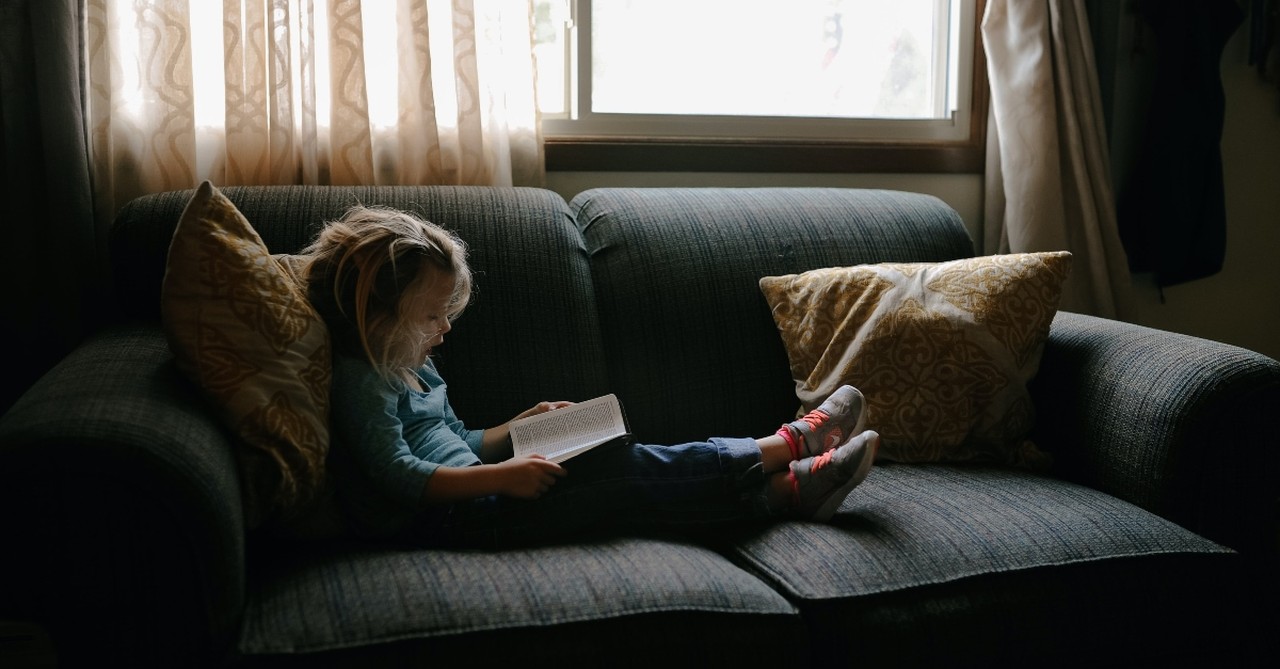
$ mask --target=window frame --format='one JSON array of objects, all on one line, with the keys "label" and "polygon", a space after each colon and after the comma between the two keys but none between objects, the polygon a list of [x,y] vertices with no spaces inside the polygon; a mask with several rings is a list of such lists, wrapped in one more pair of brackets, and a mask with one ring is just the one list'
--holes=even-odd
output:
[{"label": "window frame", "polygon": [[971,89],[969,97],[969,126],[966,138],[955,140],[927,139],[855,139],[815,138],[791,139],[735,137],[722,138],[625,135],[553,134],[543,132],[545,163],[547,171],[726,172],[825,173],[981,173],[985,167],[987,121],[989,96],[985,54],[981,37],[981,22],[987,0],[976,0],[973,36]]}]

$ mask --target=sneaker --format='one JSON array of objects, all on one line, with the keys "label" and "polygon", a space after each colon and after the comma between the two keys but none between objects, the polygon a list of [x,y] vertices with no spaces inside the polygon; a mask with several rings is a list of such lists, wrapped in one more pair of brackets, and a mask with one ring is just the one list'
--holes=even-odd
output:
[{"label": "sneaker", "polygon": [[799,419],[783,426],[790,429],[800,450],[795,456],[796,460],[821,454],[836,448],[865,429],[866,404],[862,393],[853,386],[844,385],[831,394],[820,406]]},{"label": "sneaker", "polygon": [[880,441],[878,433],[868,430],[859,434],[840,447],[805,459],[792,462],[790,468],[795,494],[793,511],[804,517],[821,522],[828,521],[851,491],[866,478],[872,466]]}]

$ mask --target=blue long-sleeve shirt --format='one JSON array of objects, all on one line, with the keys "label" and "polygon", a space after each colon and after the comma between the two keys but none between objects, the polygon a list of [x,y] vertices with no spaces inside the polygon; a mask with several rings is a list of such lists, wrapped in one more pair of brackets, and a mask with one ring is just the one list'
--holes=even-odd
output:
[{"label": "blue long-sleeve shirt", "polygon": [[365,359],[339,355],[334,360],[331,411],[334,448],[342,451],[334,466],[355,471],[338,471],[340,494],[351,517],[362,530],[376,533],[393,532],[403,527],[419,507],[426,482],[440,466],[466,466],[479,464],[483,430],[468,430],[449,405],[445,383],[430,360],[416,372],[425,392],[400,383],[389,385]]}]

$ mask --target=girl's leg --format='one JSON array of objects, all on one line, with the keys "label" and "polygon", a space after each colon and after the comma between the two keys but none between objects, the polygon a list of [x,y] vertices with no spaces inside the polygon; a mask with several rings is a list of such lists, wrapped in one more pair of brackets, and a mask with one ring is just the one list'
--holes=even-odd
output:
[{"label": "girl's leg", "polygon": [[867,430],[837,448],[790,463],[786,470],[765,476],[756,440],[724,439],[673,446],[635,445],[598,449],[566,463],[569,474],[557,482],[546,495],[534,501],[495,497],[455,505],[444,529],[456,544],[497,547],[570,540],[586,532],[608,528],[662,528],[676,530],[725,527],[751,520],[789,516],[825,522],[869,472],[879,446],[879,434]]},{"label": "girl's leg", "polygon": [[792,445],[779,434],[769,436],[755,440],[761,452],[762,470],[767,475],[786,470],[794,459]]},{"label": "girl's leg", "polygon": [[791,462],[820,454],[838,447],[853,437],[863,432],[866,421],[866,404],[862,393],[852,386],[846,385],[837,389],[819,407],[797,420],[783,425],[774,435],[757,440],[762,452],[762,463],[766,474],[787,470]]},{"label": "girl's leg", "polygon": [[592,530],[617,527],[662,527],[675,530],[720,526],[769,516],[761,449],[755,439],[716,438],[710,441],[667,446],[633,444],[601,447],[561,464],[568,472],[547,493],[534,501],[497,497],[456,505],[449,521],[454,534],[468,544],[503,546],[569,539]]},{"label": "girl's leg", "polygon": [[799,460],[835,449],[863,431],[866,423],[866,402],[862,394],[854,386],[846,385],[837,389],[818,407],[799,419],[782,426],[776,434],[785,440],[791,448],[791,460]]},{"label": "girl's leg", "polygon": [[865,477],[879,439],[848,450],[865,421],[865,403],[860,392],[849,385],[836,390],[823,404],[800,419],[782,426],[776,434],[758,439],[720,438],[674,446],[630,445],[598,448],[563,464],[569,475],[559,479],[547,494],[535,501],[495,497],[455,505],[449,520],[451,534],[482,545],[505,545],[562,539],[605,526],[648,526],[674,529],[724,525],[799,510],[804,516],[828,518],[845,495]]},{"label": "girl's leg", "polygon": [[878,449],[879,437],[876,433],[863,430],[866,422],[865,398],[856,388],[846,385],[837,389],[819,407],[797,420],[782,426],[775,435],[776,441],[759,440],[766,474],[785,469],[784,473],[771,475],[766,484],[766,498],[772,508],[788,510],[802,517],[824,521],[830,518],[851,489],[866,477]]}]

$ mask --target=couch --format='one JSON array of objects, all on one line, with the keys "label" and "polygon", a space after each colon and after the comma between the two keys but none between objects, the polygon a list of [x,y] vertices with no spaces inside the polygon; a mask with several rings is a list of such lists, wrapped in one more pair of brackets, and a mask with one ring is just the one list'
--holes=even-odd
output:
[{"label": "couch", "polygon": [[[146,195],[122,208],[110,234],[117,316],[43,377],[0,420],[0,493],[7,537],[0,572],[0,619],[29,621],[49,631],[61,666],[435,666],[443,660],[462,666],[1042,666],[1207,661],[1221,667],[1274,661],[1277,527],[1280,362],[1220,343],[1069,312],[1054,315],[1029,392],[1036,412],[1030,439],[1053,458],[1048,470],[978,462],[879,462],[829,524],[794,521],[711,533],[605,532],[572,542],[498,550],[420,549],[335,535],[302,538],[256,527],[247,518],[237,441],[190,379],[177,371],[158,307],[169,244],[192,190]],[[619,395],[637,438],[652,443],[769,434],[798,411],[797,384],[759,279],[831,267],[890,262],[936,263],[975,256],[959,214],[933,196],[884,190],[785,188],[594,189],[566,201],[551,191],[530,188],[269,186],[222,188],[273,253],[297,252],[323,223],[357,202],[406,208],[459,233],[471,246],[476,297],[436,357],[458,411],[471,427],[500,423],[538,400]]]}]

